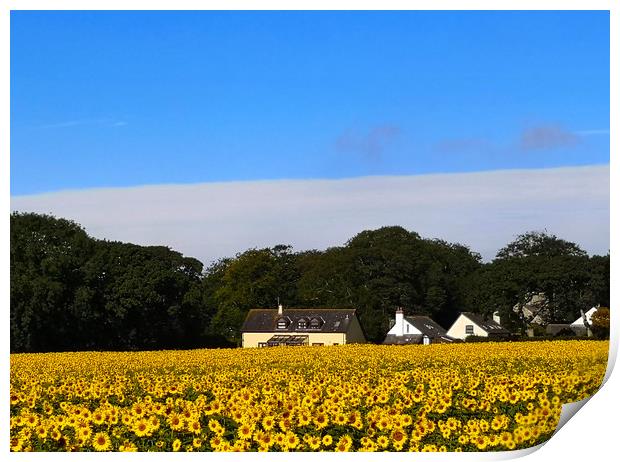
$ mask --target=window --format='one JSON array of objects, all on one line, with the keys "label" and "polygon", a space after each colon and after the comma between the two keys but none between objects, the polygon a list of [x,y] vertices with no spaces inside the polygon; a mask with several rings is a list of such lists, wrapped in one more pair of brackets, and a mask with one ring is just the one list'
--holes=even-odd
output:
[{"label": "window", "polygon": [[339,343],[333,343],[333,345],[339,345]]},{"label": "window", "polygon": [[325,344],[323,343],[312,343],[312,346],[322,346]]},{"label": "window", "polygon": [[472,335],[474,332],[474,326],[472,325],[466,325],[465,328],[465,333],[469,335]]},{"label": "window", "polygon": [[305,329],[308,327],[308,323],[306,318],[300,318],[298,322],[298,328],[301,329]]},{"label": "window", "polygon": [[408,323],[406,327],[406,332],[409,333],[410,329],[409,330],[410,326]]},{"label": "window", "polygon": [[262,348],[267,346],[267,343],[265,342],[259,342],[258,345],[259,348]]},{"label": "window", "polygon": [[279,318],[277,322],[277,329],[286,329],[288,325],[288,322],[286,318]]},{"label": "window", "polygon": [[320,329],[323,324],[323,323],[322,319],[315,317],[310,320],[310,328],[313,329]]}]

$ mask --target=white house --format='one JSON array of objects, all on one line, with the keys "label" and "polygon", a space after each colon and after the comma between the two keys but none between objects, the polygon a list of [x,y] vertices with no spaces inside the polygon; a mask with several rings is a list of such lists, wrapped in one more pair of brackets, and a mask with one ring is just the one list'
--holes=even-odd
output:
[{"label": "white house", "polygon": [[[590,327],[592,323],[592,316],[598,309],[598,307],[593,307],[586,312],[583,316],[581,316],[572,323],[570,325],[571,330],[577,335],[586,335],[591,336],[592,334]],[[585,323],[584,321],[584,317],[585,315]]]},{"label": "white house", "polygon": [[427,345],[433,343],[448,343],[454,341],[446,333],[445,329],[430,318],[426,316],[404,316],[403,308],[398,308],[395,316],[394,323],[387,334],[383,344],[423,344]]},{"label": "white house", "polygon": [[462,312],[459,316],[448,330],[447,335],[451,337],[463,340],[470,336],[490,337],[501,338],[511,336],[510,332],[499,324],[499,318],[494,315],[494,319],[485,319],[482,315],[469,312]]}]

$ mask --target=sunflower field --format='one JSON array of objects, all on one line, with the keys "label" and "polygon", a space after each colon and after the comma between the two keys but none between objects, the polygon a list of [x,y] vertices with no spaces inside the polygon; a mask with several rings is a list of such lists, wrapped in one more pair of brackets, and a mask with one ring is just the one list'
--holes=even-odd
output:
[{"label": "sunflower field", "polygon": [[395,346],[362,345],[144,352],[102,352],[15,354],[10,357],[10,446],[12,451],[499,451],[525,448],[546,441],[556,429],[563,403],[578,401],[595,394],[605,373],[609,343],[605,341],[562,341]]}]

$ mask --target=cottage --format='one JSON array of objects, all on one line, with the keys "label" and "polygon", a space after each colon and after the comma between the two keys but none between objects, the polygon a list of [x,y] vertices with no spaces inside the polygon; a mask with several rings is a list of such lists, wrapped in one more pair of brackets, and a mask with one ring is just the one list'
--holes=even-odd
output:
[{"label": "cottage", "polygon": [[355,309],[316,309],[312,308],[302,309],[284,309],[281,305],[276,309],[253,309],[249,311],[241,330],[243,347],[291,346],[300,345],[338,345],[350,343],[365,343],[365,337],[357,316]]},{"label": "cottage", "polygon": [[447,335],[454,338],[464,339],[470,336],[475,336],[497,338],[503,338],[508,337],[512,334],[498,323],[499,318],[496,314],[493,319],[485,319],[482,315],[469,312],[463,312],[460,315],[448,330]]},{"label": "cottage", "polygon": [[383,344],[423,344],[427,345],[433,343],[449,343],[454,340],[447,335],[445,329],[430,318],[426,316],[404,316],[403,308],[397,308],[394,322],[387,334]]}]

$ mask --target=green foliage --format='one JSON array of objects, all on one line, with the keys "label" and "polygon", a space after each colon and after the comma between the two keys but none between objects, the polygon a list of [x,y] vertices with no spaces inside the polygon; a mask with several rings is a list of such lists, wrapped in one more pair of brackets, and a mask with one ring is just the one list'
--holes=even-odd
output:
[{"label": "green foliage", "polygon": [[221,335],[229,341],[238,344],[240,340],[240,329],[249,309],[275,307],[279,299],[293,306],[297,304],[297,292],[296,285],[300,275],[296,265],[296,257],[289,246],[280,245],[270,249],[251,249],[231,260],[225,260],[209,269],[205,277],[205,285],[211,292],[208,297],[217,308],[208,328],[209,332]]},{"label": "green foliage", "polygon": [[299,283],[299,295],[304,305],[345,306],[357,308],[360,321],[368,339],[372,341],[382,341],[388,329],[395,307],[402,306],[410,313],[430,315],[440,322],[456,318],[465,293],[463,277],[479,268],[479,255],[471,253],[466,247],[435,240],[424,240],[416,233],[394,226],[359,233],[344,246],[330,249],[322,253],[316,252],[307,253],[300,256],[301,277]]},{"label": "green foliage", "polygon": [[609,299],[609,255],[589,257],[575,244],[544,233],[532,232],[521,236],[498,252],[496,259],[469,277],[467,300],[467,305],[471,311],[481,310],[488,314],[498,310],[504,324],[511,329],[525,331],[530,320],[519,310],[515,311],[515,305],[528,306],[535,296],[542,297],[544,308],[540,314],[546,322],[564,323],[574,321],[579,315],[581,310],[587,311],[591,307]]},{"label": "green foliage", "polygon": [[152,349],[234,345],[240,343],[240,330],[249,308],[276,308],[278,301],[288,307],[355,307],[368,340],[382,342],[396,307],[404,307],[407,314],[428,315],[447,328],[463,310],[489,315],[499,310],[503,325],[514,331],[526,329],[527,319],[512,309],[517,304],[526,304],[536,294],[544,294],[546,314],[552,322],[573,321],[582,309],[609,302],[609,255],[590,258],[574,244],[543,233],[527,233],[506,246],[492,263],[481,264],[480,256],[463,245],[428,239],[395,225],[357,234],[343,246],[295,253],[290,246],[280,245],[271,248],[253,249],[211,264],[203,273],[202,263],[165,247],[149,247],[92,239],[77,223],[40,214],[11,214],[11,351],[58,351],[92,349]]},{"label": "green foliage", "polygon": [[496,257],[498,259],[540,256],[545,257],[570,256],[586,256],[586,253],[574,243],[566,241],[546,232],[532,231],[527,233],[520,235],[513,241],[499,251]]},{"label": "green foliage", "polygon": [[147,247],[92,239],[76,224],[70,221],[43,215],[13,213],[11,217],[11,350],[16,352],[81,350],[86,349],[152,349],[168,347],[180,348],[200,345],[204,343],[200,330],[202,304],[196,294],[196,288],[200,283],[202,264],[195,259],[186,257],[165,247]]}]

